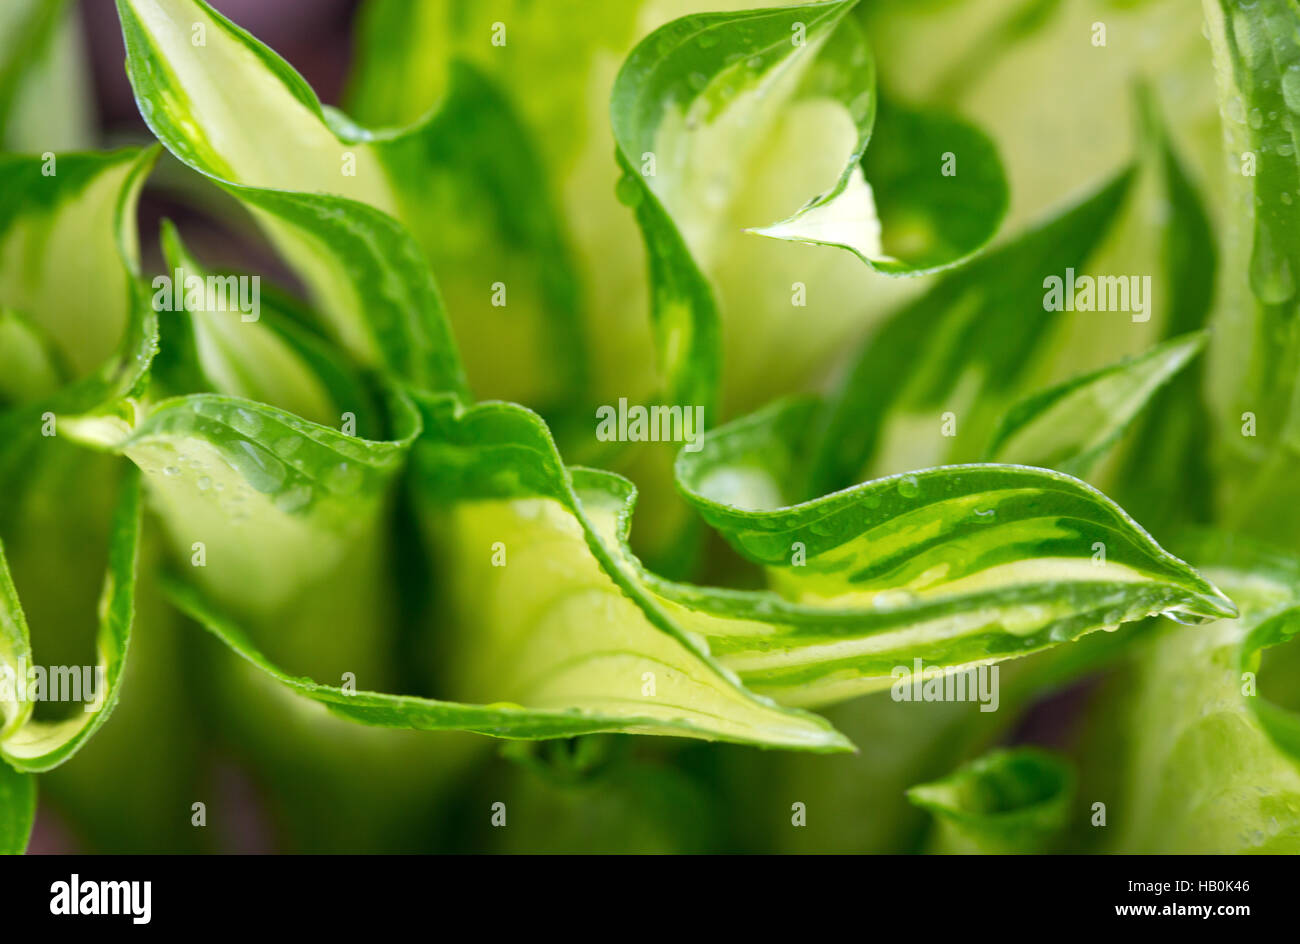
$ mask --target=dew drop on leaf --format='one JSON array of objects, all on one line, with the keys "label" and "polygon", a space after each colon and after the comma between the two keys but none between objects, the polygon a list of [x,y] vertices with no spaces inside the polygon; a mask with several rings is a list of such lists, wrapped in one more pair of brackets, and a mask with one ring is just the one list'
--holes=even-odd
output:
[{"label": "dew drop on leaf", "polygon": [[351,494],[359,488],[362,478],[362,472],[355,466],[345,462],[336,465],[326,474],[325,483],[331,492],[342,495]]},{"label": "dew drop on leaf", "polygon": [[251,437],[256,436],[261,430],[263,423],[262,418],[255,413],[242,409],[236,409],[230,417],[230,425],[237,431],[243,435]]},{"label": "dew drop on leaf", "polygon": [[1264,221],[1257,221],[1254,245],[1250,262],[1249,276],[1252,289],[1258,298],[1267,304],[1278,304],[1288,301],[1295,293],[1295,280],[1289,259],[1280,248],[1272,227]]},{"label": "dew drop on leaf", "polygon": [[1287,107],[1293,112],[1300,114],[1300,63],[1292,63],[1282,76],[1281,85],[1282,92]]},{"label": "dew drop on leaf", "polygon": [[623,205],[634,208],[639,204],[642,198],[641,184],[629,175],[623,175],[616,184],[616,197]]},{"label": "dew drop on leaf", "polygon": [[276,490],[283,483],[286,471],[282,463],[264,449],[251,442],[240,440],[231,444],[226,450],[226,455],[230,462],[250,486],[260,492],[270,493]]}]

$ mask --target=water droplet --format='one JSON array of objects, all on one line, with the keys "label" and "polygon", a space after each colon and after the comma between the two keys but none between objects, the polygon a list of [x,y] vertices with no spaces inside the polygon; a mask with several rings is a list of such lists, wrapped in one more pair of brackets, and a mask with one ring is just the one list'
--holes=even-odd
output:
[{"label": "water droplet", "polygon": [[312,491],[309,485],[300,485],[279,494],[274,502],[277,509],[285,513],[292,513],[306,506],[311,501]]},{"label": "water droplet", "polygon": [[302,445],[304,441],[299,437],[291,435],[279,439],[272,443],[272,448],[274,452],[282,458],[288,458],[294,454]]},{"label": "water droplet", "polygon": [[1261,129],[1264,123],[1264,117],[1262,111],[1258,108],[1252,108],[1249,113],[1248,120],[1250,127],[1256,130]]},{"label": "water droplet", "polygon": [[641,201],[643,194],[642,184],[630,175],[623,175],[616,184],[616,196],[620,203],[626,206],[635,208]]},{"label": "water droplet", "polygon": [[235,409],[229,420],[229,424],[237,431],[245,436],[254,437],[261,431],[263,424],[262,418],[255,413],[244,409]]},{"label": "water droplet", "polygon": [[898,493],[905,498],[915,498],[920,492],[920,487],[915,475],[908,475],[901,478],[898,483]]},{"label": "water droplet", "polygon": [[196,481],[197,488],[201,491],[207,491],[212,485],[212,481],[210,477],[206,476],[202,476]]},{"label": "water droplet", "polygon": [[1300,63],[1292,63],[1283,74],[1281,84],[1284,100],[1288,108],[1293,112],[1300,114]]},{"label": "water droplet", "polygon": [[341,495],[353,493],[359,488],[362,480],[362,474],[360,469],[346,462],[342,462],[334,466],[325,476],[325,484],[330,491]]},{"label": "water droplet", "polygon": [[230,462],[251,487],[262,493],[272,493],[283,483],[286,472],[284,465],[266,450],[250,442],[240,440],[228,445],[224,451],[227,458]]},{"label": "water droplet", "polygon": [[900,589],[889,589],[877,593],[872,600],[873,607],[880,610],[895,609],[904,607],[912,603],[915,598],[913,594],[906,590]]},{"label": "water droplet", "polygon": [[171,477],[179,475],[181,471],[179,467],[175,466],[166,466],[163,471],[164,475]]},{"label": "water droplet", "polygon": [[1280,304],[1289,300],[1296,293],[1295,279],[1289,259],[1279,245],[1272,228],[1267,222],[1257,219],[1254,244],[1251,257],[1249,275],[1252,288],[1256,296],[1266,304]]},{"label": "water droplet", "polygon": [[728,189],[725,182],[714,178],[709,183],[704,192],[704,201],[707,206],[715,209],[723,207],[726,203],[728,195]]}]

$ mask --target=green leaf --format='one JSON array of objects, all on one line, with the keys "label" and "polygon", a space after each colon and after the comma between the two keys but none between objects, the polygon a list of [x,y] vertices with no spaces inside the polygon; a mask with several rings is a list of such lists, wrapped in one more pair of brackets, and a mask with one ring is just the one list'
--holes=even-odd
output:
[{"label": "green leaf", "polygon": [[235,622],[218,611],[187,585],[174,581],[168,587],[170,597],[177,606],[240,656],[295,693],[322,704],[341,717],[364,724],[419,730],[461,730],[502,737],[566,737],[610,728],[608,719],[587,719],[569,711],[538,711],[511,705],[469,705],[417,697],[365,691],[345,691],[342,687],[323,684],[285,673],[268,660]]},{"label": "green leaf", "polygon": [[1021,401],[1006,414],[987,451],[987,459],[994,462],[1010,462],[1047,467],[1084,477],[1150,401],[1205,346],[1206,334],[1200,332],[1162,343],[1142,355],[1081,376]]},{"label": "green leaf", "polygon": [[36,809],[36,779],[31,775],[19,772],[0,761],[0,855],[22,854],[26,849],[30,837]]},{"label": "green leaf", "polygon": [[[651,317],[665,402],[703,405],[710,421],[720,395],[720,314],[699,256],[708,256],[717,216],[707,212],[729,201],[742,179],[737,169],[762,141],[762,132],[773,121],[773,104],[791,98],[799,84],[799,75],[857,0],[838,1],[755,11],[695,14],[672,21],[641,40],[622,65],[611,94],[610,113],[622,178],[618,185],[620,199],[633,208],[647,248]],[[868,61],[862,76],[863,108],[874,107]],[[805,42],[796,43],[801,27]]]},{"label": "green leaf", "polygon": [[[394,198],[366,133],[325,110],[306,82],[285,61],[201,0],[116,0],[127,50],[127,68],[142,114],[161,143],[192,168],[219,180],[251,187],[300,192],[330,193],[381,208],[391,208]],[[356,159],[355,174],[345,173],[344,156],[349,150]]]},{"label": "green leaf", "polygon": [[[43,721],[31,719],[31,701],[19,700],[17,685],[27,685],[27,678],[15,677],[6,698],[4,731],[0,741],[0,757],[18,771],[45,772],[66,761],[95,733],[116,706],[132,628],[141,524],[139,476],[130,473],[125,477],[109,535],[108,568],[99,605],[100,620],[97,641],[102,696],[65,720]],[[2,551],[0,547],[0,624],[4,637],[0,642],[0,658],[12,668],[15,654],[31,667],[31,651],[26,622]],[[19,701],[17,712],[12,704]]]},{"label": "green leaf", "polygon": [[[1009,195],[1006,178],[993,142],[977,128],[942,111],[910,107],[881,97],[872,114],[864,102],[858,122],[860,138],[856,162],[851,163],[834,189],[813,200],[790,219],[751,231],[763,235],[847,249],[873,268],[886,274],[913,275],[954,267],[969,258],[992,238],[1007,209]],[[854,84],[844,87],[844,73],[830,71],[839,89],[821,89],[819,75],[813,93],[838,95],[852,111],[858,91]],[[841,29],[832,39],[826,55],[853,58],[851,31]]]},{"label": "green leaf", "polygon": [[1126,513],[1098,491],[1068,475],[1020,466],[970,465],[935,468],[887,477],[795,505],[784,498],[806,446],[816,401],[784,402],[707,434],[700,452],[679,454],[678,485],[697,510],[742,556],[764,566],[775,594],[704,590],[656,582],[656,590],[694,608],[691,630],[709,638],[712,650],[751,687],[791,704],[820,705],[891,684],[893,671],[921,657],[928,668],[983,663],[1024,654],[1159,612],[1190,622],[1235,615],[1232,603],[1191,568],[1159,547]]},{"label": "green leaf", "polygon": [[[1117,680],[1115,691],[1123,697],[1120,721],[1125,726],[1122,792],[1113,805],[1114,825],[1119,827],[1113,850],[1123,852],[1284,853],[1300,851],[1300,760],[1288,735],[1296,720],[1266,698],[1268,671],[1256,678],[1262,649],[1283,645],[1295,628],[1293,613],[1300,598],[1300,563],[1291,555],[1257,546],[1239,537],[1205,534],[1188,541],[1210,576],[1234,596],[1241,609],[1241,618],[1194,629],[1167,629],[1151,635],[1133,651],[1130,672]],[[1294,672],[1287,682],[1294,689]]]},{"label": "green leaf", "polygon": [[[408,381],[434,389],[466,392],[466,382],[438,291],[420,246],[394,217],[398,197],[380,158],[381,143],[338,113],[324,109],[301,77],[275,54],[203,3],[195,0],[117,0],[127,49],[127,68],[142,115],[163,144],[185,163],[211,178],[252,209],[279,250],[304,280],[337,340],[364,364],[385,367]],[[206,43],[198,47],[190,42],[201,26]]]},{"label": "green leaf", "polygon": [[153,148],[124,150],[102,154],[58,154],[48,158],[0,154],[0,293],[5,305],[24,314],[51,344],[79,383],[62,394],[59,405],[83,409],[130,388],[143,373],[152,355],[152,314],[133,276],[139,266],[134,214],[139,191],[158,152]]},{"label": "green leaf", "polygon": [[178,593],[179,603],[237,652],[287,686],[345,716],[368,723],[425,730],[466,730],[506,738],[553,738],[602,731],[668,734],[817,751],[844,750],[850,746],[822,720],[751,695],[668,617],[625,566],[612,557],[601,539],[616,525],[607,507],[590,507],[582,496],[586,472],[575,472],[572,484],[542,420],[522,407],[496,402],[466,409],[450,398],[422,397],[425,430],[415,447],[414,487],[439,559],[446,562],[446,604],[453,614],[448,655],[455,702],[373,692],[352,693],[284,673],[260,654],[242,631],[192,594]]},{"label": "green leaf", "polygon": [[[1115,218],[1128,191],[1132,171],[1125,171],[1085,198],[1045,222],[944,277],[919,299],[903,307],[871,336],[830,405],[816,449],[808,492],[814,494],[849,485],[867,476],[978,457],[1003,410],[1011,404],[1033,362],[1060,321],[1044,310],[1044,274],[1063,277],[1067,268],[1080,268]],[[956,436],[943,436],[943,412],[953,412]]]},{"label": "green leaf", "polygon": [[190,563],[196,579],[221,604],[243,615],[268,616],[291,604],[306,588],[328,582],[347,553],[377,526],[387,492],[419,430],[419,419],[405,396],[390,397],[389,409],[397,438],[388,442],[362,439],[262,404],[217,394],[194,394],[139,408],[128,401],[123,414],[69,418],[62,423],[69,435],[123,454],[142,469],[152,507],[165,522],[179,558]]},{"label": "green leaf", "polygon": [[[818,751],[846,749],[849,745],[823,720],[754,696],[710,657],[708,648],[684,628],[647,587],[621,545],[626,523],[624,500],[635,494],[630,483],[611,473],[585,469],[565,470],[547,429],[534,414],[511,404],[485,404],[467,409],[447,400],[425,403],[426,434],[416,446],[416,487],[438,546],[457,550],[436,552],[451,567],[446,579],[459,642],[454,645],[458,699],[505,700],[553,710],[572,710],[606,719],[606,729],[678,734]],[[505,566],[493,566],[496,551],[504,553]]]},{"label": "green leaf", "polygon": [[906,792],[910,802],[933,813],[938,823],[938,833],[933,840],[934,851],[953,853],[998,854],[1020,854],[1040,852],[1065,825],[1073,792],[1073,771],[1065,760],[1040,749],[1026,747],[994,751],[965,765],[941,780],[913,787]]},{"label": "green leaf", "polygon": [[[630,53],[614,83],[610,111],[622,176],[618,196],[633,207],[647,247],[651,285],[651,313],[667,402],[703,403],[711,411],[718,385],[719,312],[708,282],[730,263],[724,241],[728,206],[744,195],[754,170],[782,140],[773,134],[783,120],[851,139],[831,187],[781,222],[750,231],[776,238],[844,247],[882,272],[914,274],[950,265],[981,247],[997,227],[1006,205],[1005,179],[991,145],[980,133],[942,114],[886,108],[880,146],[868,150],[878,107],[871,50],[855,21],[845,18],[857,0],[842,0],[735,12],[694,14],[677,19],[646,36]],[[944,153],[955,146],[965,158],[968,177],[941,175]],[[931,150],[941,138],[948,143],[917,171],[912,149]],[[879,199],[887,212],[879,215],[872,185],[892,191]],[[818,163],[802,151],[792,151],[811,166]]]}]

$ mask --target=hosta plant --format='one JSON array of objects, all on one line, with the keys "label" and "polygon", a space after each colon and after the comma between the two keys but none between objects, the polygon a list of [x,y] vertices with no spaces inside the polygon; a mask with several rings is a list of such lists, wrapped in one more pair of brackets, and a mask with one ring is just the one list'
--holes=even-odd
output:
[{"label": "hosta plant", "polygon": [[91,850],[1221,852],[1300,851],[1300,546],[1295,469],[1299,447],[1300,13],[1291,0],[1114,2],[637,0],[364,0],[344,102],[328,106],[283,57],[203,0],[115,0],[139,139],[95,151],[72,6],[55,0],[17,0],[0,17],[0,830],[0,850],[60,842]]}]

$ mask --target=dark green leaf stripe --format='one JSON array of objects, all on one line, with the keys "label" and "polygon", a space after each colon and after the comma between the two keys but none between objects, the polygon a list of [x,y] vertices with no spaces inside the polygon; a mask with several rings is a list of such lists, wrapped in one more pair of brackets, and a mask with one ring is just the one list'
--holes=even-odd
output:
[{"label": "dark green leaf stripe", "polygon": [[717,304],[712,287],[696,263],[667,210],[621,151],[618,157],[623,176],[624,199],[631,204],[646,245],[652,326],[655,338],[658,371],[663,384],[662,398],[666,403],[704,405],[706,422],[712,420],[720,391],[721,339]]},{"label": "dark green leaf stripe", "polygon": [[36,804],[36,780],[34,776],[16,771],[0,760],[0,855],[22,854],[26,849],[34,820]]}]

